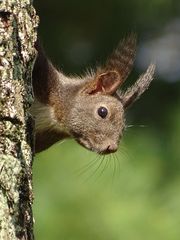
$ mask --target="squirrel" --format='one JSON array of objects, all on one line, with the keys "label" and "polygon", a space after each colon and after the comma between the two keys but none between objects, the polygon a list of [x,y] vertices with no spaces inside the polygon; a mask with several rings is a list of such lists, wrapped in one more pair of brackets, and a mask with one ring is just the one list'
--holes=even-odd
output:
[{"label": "squirrel", "polygon": [[141,75],[135,83],[124,91],[117,90],[126,80],[132,69],[135,57],[136,49],[136,34],[130,34],[120,42],[118,46],[109,57],[103,66],[100,66],[94,71],[89,72],[82,77],[69,77],[57,70],[46,56],[38,40],[35,47],[37,51],[37,55],[32,74],[32,81],[34,96],[35,100],[30,110],[35,119],[35,152],[38,153],[48,148],[56,142],[68,137],[74,138],[79,144],[92,151],[102,154],[108,154],[117,151],[120,139],[121,139],[125,128],[125,112],[127,108],[134,103],[149,86],[153,78],[155,68],[155,64],[150,64],[146,72]]}]

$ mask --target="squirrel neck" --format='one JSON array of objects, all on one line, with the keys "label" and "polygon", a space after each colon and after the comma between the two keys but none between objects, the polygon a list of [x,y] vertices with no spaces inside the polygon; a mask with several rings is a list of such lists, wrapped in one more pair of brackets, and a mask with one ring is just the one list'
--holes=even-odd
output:
[{"label": "squirrel neck", "polygon": [[47,59],[41,59],[40,61],[38,56],[37,62],[39,60],[40,62],[44,61],[44,64],[47,64],[46,70],[40,68],[40,64],[36,70],[36,62],[33,75],[36,76],[33,78],[34,84],[33,82],[34,89],[35,101],[31,109],[32,114],[36,117],[36,132],[40,132],[45,129],[51,131],[54,129],[59,132],[69,134],[68,130],[66,126],[67,122],[68,114],[72,108],[73,103],[76,96],[80,90],[87,81],[85,81],[80,78],[73,78],[67,77],[62,73],[57,71],[53,66]]},{"label": "squirrel neck", "polygon": [[48,97],[48,106],[50,106],[53,110],[55,119],[57,120],[58,124],[62,124],[66,129],[67,118],[68,113],[71,111],[74,100],[78,93],[84,83],[79,79],[75,79],[66,77],[66,76],[59,72],[58,75],[58,80],[57,78],[58,83],[54,85],[53,91],[51,91],[49,96]]},{"label": "squirrel neck", "polygon": [[[67,126],[68,115],[72,108],[75,98],[80,92],[81,88],[89,81],[88,78],[83,79],[74,77],[67,77],[62,73],[58,71],[46,57],[43,50],[38,41],[36,48],[38,52],[37,58],[33,70],[32,77],[35,100],[30,110],[31,114],[35,117],[36,139],[36,152],[41,151],[59,140],[70,136],[69,130]],[[44,146],[44,142],[46,142],[47,146]],[[41,138],[41,142],[37,140]]]}]

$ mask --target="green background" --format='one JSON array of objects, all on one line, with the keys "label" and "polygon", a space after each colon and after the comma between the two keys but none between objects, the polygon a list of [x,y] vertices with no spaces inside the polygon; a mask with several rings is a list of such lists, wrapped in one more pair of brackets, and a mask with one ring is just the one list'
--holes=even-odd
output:
[{"label": "green background", "polygon": [[[142,240],[180,240],[180,103],[180,78],[175,81],[168,80],[157,73],[154,81],[150,88],[143,96],[127,113],[127,125],[134,125],[128,128],[117,152],[114,156],[99,157],[95,154],[84,149],[72,140],[66,140],[62,143],[58,143],[48,150],[37,155],[34,162],[33,177],[35,197],[34,204],[35,228],[35,235],[37,240]],[[121,0],[94,0],[88,1],[74,0],[35,0],[34,4],[41,20],[39,31],[40,36],[47,54],[58,67],[68,74],[80,74],[88,67],[93,67],[98,63],[103,62],[121,38],[129,32],[136,31],[140,44],[150,39],[163,36],[163,28],[180,16],[180,1],[160,0],[136,0],[129,1]],[[138,67],[136,63],[129,81],[134,81],[142,71]],[[174,64],[180,67],[180,61]]]}]

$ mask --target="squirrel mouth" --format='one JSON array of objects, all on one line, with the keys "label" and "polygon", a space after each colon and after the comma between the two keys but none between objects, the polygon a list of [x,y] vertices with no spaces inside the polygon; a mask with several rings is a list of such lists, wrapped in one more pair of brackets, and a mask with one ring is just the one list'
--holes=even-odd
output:
[{"label": "squirrel mouth", "polygon": [[90,141],[80,138],[82,139],[78,139],[77,142],[84,147],[89,150],[97,153],[101,155],[106,155],[116,152],[118,148],[117,146],[110,145],[106,145],[108,146],[102,149],[100,149],[92,147]]},{"label": "squirrel mouth", "polygon": [[71,133],[71,134],[76,141],[82,146],[88,150],[95,152],[99,152],[98,150],[93,147],[91,142],[81,134],[80,133],[72,132]]},{"label": "squirrel mouth", "polygon": [[101,149],[97,148],[98,147],[93,147],[93,145],[90,140],[86,138],[81,134],[75,133],[73,132],[72,134],[75,139],[80,145],[89,150],[95,152],[99,154],[104,155],[110,154],[116,152],[118,148],[117,144],[114,144],[108,145],[105,147]]}]

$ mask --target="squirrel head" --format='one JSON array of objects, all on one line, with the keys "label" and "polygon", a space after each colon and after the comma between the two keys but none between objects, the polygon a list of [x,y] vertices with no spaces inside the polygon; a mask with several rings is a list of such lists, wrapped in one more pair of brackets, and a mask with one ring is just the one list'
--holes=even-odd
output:
[{"label": "squirrel head", "polygon": [[121,138],[124,127],[124,110],[121,102],[114,97],[98,93],[91,95],[84,93],[76,97],[68,118],[68,128],[70,131],[70,133],[75,139],[79,143],[88,149],[96,152],[102,154],[110,153],[116,151],[118,147],[119,139]]},{"label": "squirrel head", "polygon": [[140,96],[148,87],[153,78],[155,67],[152,63],[145,73],[139,77],[139,79],[129,88],[124,92],[118,90],[118,89],[126,79],[131,71],[134,62],[136,43],[136,36],[131,35],[122,42],[107,61],[104,67],[98,69],[96,73],[88,79],[78,92],[73,100],[73,102],[68,117],[68,128],[71,134],[76,140],[79,143],[86,148],[101,154],[106,154],[114,152],[118,149],[118,145],[123,133],[125,125],[124,113],[127,107],[137,100]]},{"label": "squirrel head", "polygon": [[131,34],[121,42],[102,67],[98,67],[96,72],[87,75],[81,79],[69,78],[56,70],[49,60],[47,60],[41,48],[37,44],[38,56],[33,72],[33,85],[35,96],[37,100],[33,106],[31,112],[35,116],[36,126],[36,152],[43,150],[59,140],[71,135],[75,140],[88,149],[103,154],[115,152],[118,148],[118,144],[122,136],[125,125],[125,119],[124,114],[128,106],[135,102],[148,87],[153,78],[155,67],[152,63],[145,73],[141,75],[135,83],[124,91],[118,90],[127,78],[132,69],[134,61],[136,49],[136,36]]}]

